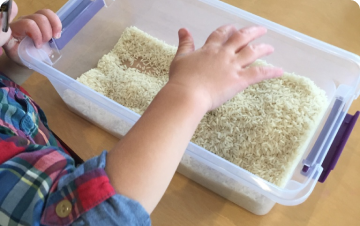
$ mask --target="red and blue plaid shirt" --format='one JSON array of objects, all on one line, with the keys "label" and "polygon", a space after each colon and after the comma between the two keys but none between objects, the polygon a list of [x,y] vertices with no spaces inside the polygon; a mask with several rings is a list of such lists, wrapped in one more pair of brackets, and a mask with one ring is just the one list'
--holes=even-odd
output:
[{"label": "red and blue plaid shirt", "polygon": [[[86,163],[80,170],[76,167],[73,159],[61,145],[50,131],[44,113],[34,102],[25,90],[4,76],[0,75],[0,225],[68,225],[73,223],[84,214],[110,198],[116,196],[115,190],[110,183],[103,167],[87,167]],[[134,217],[139,219],[116,220],[117,215],[122,215],[121,210],[108,210],[101,216],[105,219],[111,218],[118,222],[127,222],[133,225],[150,225],[149,217],[138,203],[122,197],[122,200],[126,199],[125,203],[130,203],[130,207],[122,205],[124,201],[118,200],[118,204],[114,204],[116,209],[116,205],[122,206],[127,214],[136,212]],[[71,204],[71,212],[60,217],[56,209],[64,201]],[[96,220],[83,219],[82,224],[89,224],[98,220],[102,222],[98,216]],[[114,216],[105,216],[112,211]],[[105,208],[100,206],[100,213]]]}]

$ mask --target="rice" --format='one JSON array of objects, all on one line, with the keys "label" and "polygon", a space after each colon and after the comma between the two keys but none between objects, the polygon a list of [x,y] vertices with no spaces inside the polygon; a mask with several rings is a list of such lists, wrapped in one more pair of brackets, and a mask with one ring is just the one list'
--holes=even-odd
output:
[{"label": "rice", "polygon": [[[198,127],[191,141],[219,156],[280,187],[284,187],[288,181],[304,152],[328,105],[326,94],[308,78],[291,73],[286,73],[280,78],[268,80],[251,86],[217,109],[205,115]],[[168,80],[168,70],[177,49],[143,32],[135,27],[129,27],[123,33],[120,39],[112,51],[101,58],[97,67],[83,74],[78,81],[139,114],[143,113],[156,95]],[[259,60],[252,65],[265,65],[268,63]]]}]

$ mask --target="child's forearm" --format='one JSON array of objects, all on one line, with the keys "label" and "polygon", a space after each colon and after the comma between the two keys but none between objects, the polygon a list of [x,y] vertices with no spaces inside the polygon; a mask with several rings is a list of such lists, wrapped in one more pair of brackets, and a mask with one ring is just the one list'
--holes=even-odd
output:
[{"label": "child's forearm", "polygon": [[12,80],[19,85],[23,83],[30,77],[33,72],[33,70],[31,70],[25,67],[18,64],[12,60],[7,57],[5,53],[0,56],[0,72],[1,72],[7,76]]},{"label": "child's forearm", "polygon": [[159,93],[141,118],[129,132],[108,155],[106,170],[111,182],[115,188],[117,192],[140,202],[149,213],[151,213],[163,195],[173,176],[187,146],[197,126],[207,110],[207,108],[202,101],[201,96],[189,94],[185,91],[180,90],[174,92],[174,87],[167,85]]}]

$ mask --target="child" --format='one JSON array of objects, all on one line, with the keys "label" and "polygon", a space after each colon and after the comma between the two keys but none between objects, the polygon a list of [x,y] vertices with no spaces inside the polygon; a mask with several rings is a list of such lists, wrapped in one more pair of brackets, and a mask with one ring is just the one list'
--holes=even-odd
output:
[{"label": "child", "polygon": [[[77,167],[65,148],[61,146],[50,131],[44,114],[27,93],[19,85],[32,72],[21,65],[17,50],[20,40],[29,35],[38,49],[53,37],[58,39],[61,34],[61,23],[56,14],[49,10],[41,10],[34,14],[21,18],[10,25],[11,31],[0,33],[0,43],[7,56],[3,55],[1,59],[0,68],[3,73],[0,79],[0,225],[150,225],[150,215],[163,195],[199,122],[205,113],[218,107],[251,84],[282,75],[283,71],[279,68],[261,67],[246,67],[258,58],[273,52],[273,48],[265,44],[249,44],[250,42],[266,33],[266,29],[261,27],[250,27],[239,30],[230,25],[220,27],[210,35],[203,47],[195,51],[194,43],[191,35],[187,29],[179,29],[179,48],[170,68],[169,81],[158,94],[140,119],[128,133],[109,153],[105,152]],[[11,20],[17,15],[17,7],[14,1]]]}]

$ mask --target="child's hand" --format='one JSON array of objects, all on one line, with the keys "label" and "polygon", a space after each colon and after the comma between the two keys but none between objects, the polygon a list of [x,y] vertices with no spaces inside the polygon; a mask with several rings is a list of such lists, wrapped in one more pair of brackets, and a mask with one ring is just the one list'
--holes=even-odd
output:
[{"label": "child's hand", "polygon": [[195,51],[193,39],[190,33],[185,29],[179,30],[179,48],[170,69],[170,78],[168,84],[175,88],[180,88],[202,99],[207,105],[207,111],[212,110],[218,107],[252,84],[259,82],[263,80],[281,76],[283,73],[282,69],[267,67],[247,67],[257,59],[261,57],[272,53],[275,50],[270,45],[264,44],[250,44],[248,43],[268,32],[265,28],[256,26],[238,30],[233,26],[227,25],[219,28],[210,35],[203,47]]},{"label": "child's hand", "polygon": [[41,48],[43,44],[47,42],[52,38],[60,38],[61,34],[62,26],[61,22],[57,15],[52,11],[47,9],[43,9],[38,11],[34,14],[26,16],[20,18],[16,21],[10,24],[10,29],[12,30],[7,32],[12,32],[11,38],[9,40],[3,47],[8,57],[17,63],[22,64],[20,59],[18,55],[18,47],[21,40],[28,36],[33,39],[35,44],[36,48]]}]

